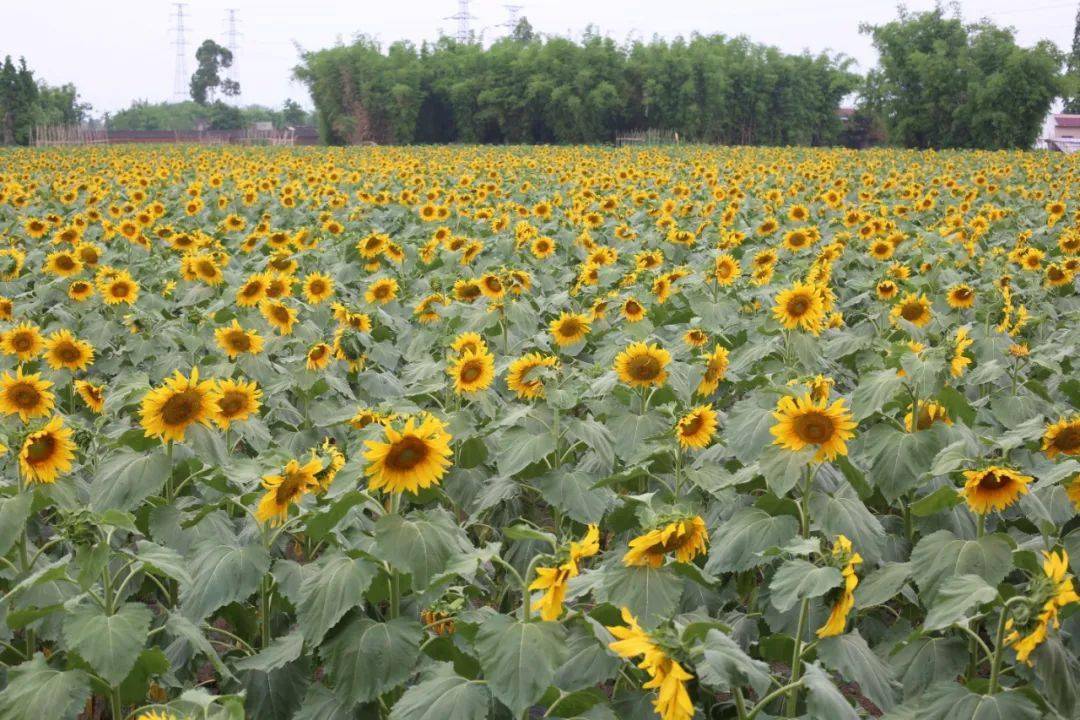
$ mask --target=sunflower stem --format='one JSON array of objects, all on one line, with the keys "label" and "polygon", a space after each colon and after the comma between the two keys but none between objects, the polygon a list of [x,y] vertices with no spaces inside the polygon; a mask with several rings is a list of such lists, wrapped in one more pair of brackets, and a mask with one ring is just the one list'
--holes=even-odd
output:
[{"label": "sunflower stem", "polygon": [[[389,612],[391,620],[399,617],[400,613],[401,594],[400,575],[395,567],[391,565],[389,568],[390,575],[389,580]],[[390,499],[390,515],[398,515],[400,511],[401,493],[393,493]]]},{"label": "sunflower stem", "polygon": [[268,576],[264,576],[260,582],[260,648],[265,649],[270,645],[270,612],[271,608],[269,578]]},{"label": "sunflower stem", "polygon": [[801,675],[802,637],[808,616],[809,598],[804,598],[801,602],[792,656],[790,680],[789,684],[790,688],[786,703],[786,717],[791,718],[796,717],[796,713]]},{"label": "sunflower stem", "polygon": [[738,720],[747,720],[747,713],[743,696],[740,688],[736,687],[733,692],[735,701]]},{"label": "sunflower stem", "polygon": [[1009,614],[1010,606],[1006,603],[1002,608],[996,633],[995,639],[994,652],[991,661],[990,675],[987,695],[993,695],[997,692],[1000,673],[1000,665],[1002,652],[1004,644],[1004,635],[1007,621]]}]

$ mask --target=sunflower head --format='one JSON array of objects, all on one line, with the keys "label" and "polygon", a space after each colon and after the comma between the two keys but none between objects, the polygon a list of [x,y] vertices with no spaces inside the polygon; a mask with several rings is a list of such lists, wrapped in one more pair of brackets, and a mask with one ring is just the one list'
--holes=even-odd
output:
[{"label": "sunflower head", "polygon": [[179,370],[160,387],[148,391],[142,401],[140,413],[142,426],[147,437],[158,437],[166,441],[183,442],[187,428],[196,423],[208,424],[216,411],[213,401],[215,385],[214,381],[200,380],[198,369],[194,368],[189,377],[183,376]]},{"label": "sunflower head", "polygon": [[980,470],[971,470],[963,472],[966,479],[964,487],[960,491],[971,510],[980,515],[996,510],[1001,511],[1013,504],[1023,494],[1028,493],[1028,485],[1033,479],[1013,470],[998,466],[990,466]]},{"label": "sunflower head", "polygon": [[383,441],[371,440],[365,442],[366,448],[364,459],[368,462],[365,472],[369,479],[369,488],[394,493],[409,492],[414,493],[438,483],[452,462],[451,437],[443,423],[432,415],[425,415],[418,422],[417,418],[409,418],[400,432],[387,424],[383,426],[385,437]]},{"label": "sunflower head", "polygon": [[1054,458],[1060,454],[1071,457],[1080,456],[1080,414],[1067,419],[1062,417],[1057,422],[1046,427],[1042,440],[1042,451],[1050,458]]},{"label": "sunflower head", "polygon": [[44,427],[27,435],[20,450],[19,459],[20,472],[26,483],[54,483],[59,476],[71,470],[76,444],[71,440],[72,430],[64,426],[63,419],[59,416],[54,416]]},{"label": "sunflower head", "polygon": [[486,351],[475,351],[467,350],[457,357],[448,368],[448,372],[453,379],[455,392],[459,394],[469,394],[479,392],[488,388],[494,379],[494,357]]},{"label": "sunflower head", "polygon": [[622,351],[615,359],[614,368],[620,380],[630,386],[637,388],[657,387],[662,385],[666,382],[667,374],[666,368],[671,359],[670,353],[657,344],[649,345],[644,342],[635,342]]},{"label": "sunflower head", "polygon": [[0,412],[6,415],[17,414],[24,423],[34,418],[50,414],[54,404],[54,395],[49,389],[54,383],[41,379],[40,374],[24,375],[21,366],[14,377],[7,371],[0,378]]},{"label": "sunflower head", "polygon": [[556,320],[552,321],[549,327],[550,332],[557,344],[564,347],[573,345],[583,340],[590,330],[590,321],[587,315],[564,312]]},{"label": "sunflower head", "polygon": [[707,404],[696,407],[678,421],[676,425],[676,436],[680,446],[684,448],[699,449],[706,447],[715,435],[717,427],[717,415],[711,405]]},{"label": "sunflower head", "polygon": [[797,452],[807,448],[816,448],[815,461],[833,460],[838,455],[847,455],[846,441],[853,437],[856,424],[841,398],[829,405],[827,397],[816,401],[809,394],[796,398],[787,395],[779,401],[773,417],[778,421],[770,429],[775,438],[774,443],[788,450]]}]

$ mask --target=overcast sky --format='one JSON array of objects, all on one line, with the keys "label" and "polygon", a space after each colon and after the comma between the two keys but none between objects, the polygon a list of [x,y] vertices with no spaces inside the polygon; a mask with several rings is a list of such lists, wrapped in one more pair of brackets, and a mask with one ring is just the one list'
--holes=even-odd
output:
[{"label": "overcast sky", "polygon": [[[858,34],[859,22],[880,23],[896,17],[896,3],[888,0],[598,0],[473,0],[470,4],[471,26],[489,42],[506,32],[507,4],[516,3],[538,32],[576,36],[590,23],[620,43],[630,37],[647,39],[656,34],[667,38],[694,33],[739,35],[792,52],[829,50],[853,57],[862,71],[874,65],[876,56],[866,36]],[[0,55],[24,56],[40,78],[52,84],[74,82],[97,114],[126,107],[135,99],[166,100],[173,96],[176,61],[174,4],[165,0],[0,0]],[[289,97],[311,106],[304,87],[290,78],[298,58],[297,46],[309,50],[349,41],[357,32],[372,35],[385,44],[403,37],[417,42],[455,33],[458,0],[199,0],[188,0],[185,11],[189,74],[194,68],[194,49],[205,38],[227,41],[226,8],[236,9],[238,37],[237,77],[242,87],[241,102],[278,106]],[[1016,28],[1020,43],[1027,46],[1045,37],[1067,51],[1071,41],[1077,0],[967,0],[961,4],[965,19],[987,18]],[[933,0],[912,0],[906,5],[913,10],[933,7]]]}]

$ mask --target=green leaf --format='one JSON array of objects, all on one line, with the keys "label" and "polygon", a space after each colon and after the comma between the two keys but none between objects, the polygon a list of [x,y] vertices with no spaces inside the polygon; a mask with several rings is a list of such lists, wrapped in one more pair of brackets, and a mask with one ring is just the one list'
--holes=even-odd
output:
[{"label": "green leaf", "polygon": [[751,658],[731,637],[713,628],[707,634],[703,642],[694,652],[702,654],[702,659],[696,663],[697,674],[702,682],[720,691],[730,691],[736,688],[751,686],[759,697],[766,695],[771,683],[770,668],[765,662]]},{"label": "green leaf", "polygon": [[551,434],[545,433],[536,434],[523,429],[517,429],[506,432],[499,444],[501,451],[498,455],[496,464],[500,475],[510,477],[523,470],[528,466],[542,460],[555,450],[554,439]]},{"label": "green leaf", "polygon": [[704,570],[714,574],[747,570],[770,562],[772,558],[763,555],[764,551],[785,545],[799,532],[796,519],[788,515],[772,516],[759,508],[745,508],[738,510],[727,522],[722,522],[711,539],[708,560]]},{"label": "green leaf", "polygon": [[803,599],[821,597],[830,590],[841,585],[843,580],[840,571],[834,567],[817,567],[813,563],[800,559],[792,559],[784,562],[777,570],[769,586],[771,605],[781,612],[786,612]]},{"label": "green leaf", "polygon": [[770,429],[775,423],[772,408],[762,408],[754,397],[750,397],[735,403],[722,430],[725,445],[734,449],[736,459],[745,464],[757,460],[763,449],[775,440]]},{"label": "green leaf", "polygon": [[911,576],[912,569],[910,563],[886,563],[863,579],[855,589],[854,594],[856,607],[862,609],[884,604],[895,597]]},{"label": "green leaf", "polygon": [[650,412],[643,415],[628,413],[614,417],[608,421],[614,438],[614,445],[616,456],[625,461],[634,458],[649,439],[664,431],[666,425],[656,412]]},{"label": "green leaf", "polygon": [[892,670],[873,652],[859,632],[856,630],[847,634],[822,639],[817,646],[818,659],[828,668],[838,673],[846,680],[858,683],[861,693],[871,700],[881,710],[888,711],[895,705],[898,686]]},{"label": "green leaf", "polygon": [[993,695],[985,695],[974,692],[963,686],[952,684],[928,693],[918,707],[918,720],[1038,720],[1044,715],[1035,703],[1025,695],[1019,692],[1006,690]]},{"label": "green leaf", "polygon": [[962,501],[961,496],[953,486],[943,486],[910,505],[911,514],[918,517],[926,517],[954,507]]},{"label": "green leaf", "polygon": [[76,652],[92,666],[99,675],[114,685],[118,685],[132,669],[146,641],[152,616],[151,612],[144,604],[126,603],[114,614],[107,616],[99,605],[82,605],[65,617],[63,628],[66,645]]},{"label": "green leaf", "polygon": [[299,662],[285,665],[270,671],[248,671],[244,678],[244,716],[261,720],[291,720],[303,701],[307,689],[310,683],[310,669],[307,662]]},{"label": "green leaf", "polygon": [[997,590],[989,585],[979,575],[965,574],[946,578],[941,582],[936,598],[923,623],[924,631],[940,630],[966,619],[968,612],[981,604],[992,602],[997,596]]},{"label": "green leaf", "polygon": [[965,641],[956,637],[928,637],[924,636],[913,639],[893,656],[891,663],[901,683],[905,700],[918,696],[939,679],[956,677],[968,661],[968,650]]},{"label": "green leaf", "polygon": [[565,691],[573,691],[602,684],[611,679],[620,667],[620,660],[612,655],[603,644],[597,642],[596,636],[575,625],[569,630],[570,636],[567,642],[568,657],[558,669],[553,681],[555,686]]},{"label": "green leaf", "polygon": [[0,499],[0,556],[6,555],[23,530],[30,515],[33,493],[27,492],[21,492],[13,496]]},{"label": "green leaf", "polygon": [[627,607],[644,629],[655,627],[673,614],[686,582],[669,567],[629,566],[606,566],[601,571],[601,583],[594,591],[600,601],[609,602],[617,607]]},{"label": "green leaf", "polygon": [[536,480],[536,484],[546,502],[562,511],[571,518],[583,524],[595,524],[600,522],[606,512],[616,504],[617,496],[611,489],[604,487],[592,487],[594,480],[586,474],[575,470],[571,472],[557,472],[549,473]]},{"label": "green leaf", "polygon": [[869,511],[852,488],[843,484],[832,496],[813,491],[810,498],[811,515],[827,535],[834,536],[842,534],[851,539],[855,551],[860,553],[867,561],[873,562],[881,557],[885,531],[877,517]]},{"label": "green leaf", "polygon": [[990,585],[995,586],[1002,581],[1012,567],[1012,548],[1007,538],[999,534],[991,534],[975,540],[960,540],[947,530],[941,530],[921,539],[912,552],[911,559],[914,578],[921,591],[921,601],[928,606],[932,606],[941,584],[950,577],[967,574],[977,574]]},{"label": "green leaf", "polygon": [[185,616],[175,612],[170,614],[166,624],[167,630],[181,642],[186,642],[203,654],[210,660],[216,671],[226,679],[233,680],[234,676],[230,670],[222,661],[217,652],[199,628]]},{"label": "green leaf", "polygon": [[448,667],[430,678],[407,689],[395,705],[390,715],[390,720],[486,720],[489,714],[490,694],[485,684],[460,677]]},{"label": "green leaf", "polygon": [[561,625],[551,622],[519,622],[504,615],[494,615],[484,622],[477,633],[475,645],[484,674],[493,695],[518,717],[540,699],[551,684],[557,669],[566,659],[565,631]]},{"label": "green leaf", "polygon": [[910,433],[891,425],[880,424],[871,428],[864,436],[861,444],[862,450],[871,460],[869,476],[874,484],[889,500],[895,500],[908,491],[918,486],[920,480],[930,469],[933,459],[942,445],[939,436],[933,429]]},{"label": "green leaf", "polygon": [[104,460],[95,474],[90,487],[90,508],[96,512],[109,509],[134,510],[147,498],[160,492],[171,470],[168,458],[159,449],[147,454],[124,451]]},{"label": "green leaf", "polygon": [[440,509],[427,512],[415,512],[406,517],[395,515],[385,515],[376,522],[374,534],[379,555],[397,569],[411,574],[413,589],[424,590],[433,577],[443,572],[452,556],[473,549],[456,523],[445,511]]},{"label": "green leaf", "polygon": [[241,545],[234,539],[225,538],[225,542],[214,540],[203,540],[194,547],[190,561],[192,582],[181,587],[180,597],[182,610],[185,616],[196,621],[201,620],[225,604],[245,600],[256,591],[263,576],[269,570],[270,560],[268,552],[261,544]]},{"label": "green leaf", "polygon": [[765,479],[770,491],[778,497],[783,497],[796,485],[806,467],[812,462],[815,454],[815,449],[809,448],[794,452],[775,445],[771,445],[763,449],[758,464],[760,470]]},{"label": "green leaf", "polygon": [[342,702],[338,696],[324,686],[311,683],[298,711],[291,720],[356,720],[357,715],[353,705]]},{"label": "green leaf", "polygon": [[386,692],[404,683],[411,674],[420,654],[419,644],[423,635],[423,629],[417,622],[404,618],[396,618],[384,623],[374,621],[366,617],[357,617],[348,623],[323,646],[329,677],[335,692],[345,702],[354,704],[373,701]]},{"label": "green leaf", "polygon": [[903,385],[903,379],[895,369],[885,369],[866,374],[860,379],[860,383],[851,395],[851,410],[855,421],[861,421],[877,412],[896,395]]},{"label": "green leaf", "polygon": [[144,567],[161,573],[177,580],[182,584],[191,584],[193,580],[187,569],[186,563],[181,555],[173,549],[145,540],[138,540],[136,544],[136,557],[143,563]]},{"label": "green leaf", "polygon": [[803,675],[807,692],[807,707],[809,720],[858,720],[858,715],[841,692],[837,688],[827,673],[814,663],[805,663]]},{"label": "green leaf", "polygon": [[256,654],[238,660],[234,664],[235,670],[252,670],[267,673],[282,667],[298,659],[302,653],[304,637],[300,631],[293,631],[287,635],[277,638],[268,646]]},{"label": "green leaf", "polygon": [[74,719],[81,713],[90,694],[89,677],[81,670],[61,671],[49,667],[41,653],[36,653],[31,660],[10,668],[7,677],[7,685],[0,694],[0,718],[7,720],[57,720]]},{"label": "green leaf", "polygon": [[326,634],[348,610],[364,603],[364,595],[378,571],[372,562],[362,559],[354,559],[338,552],[322,556],[312,569],[300,591],[301,597],[297,612],[297,620],[307,644],[312,647],[318,645]]}]

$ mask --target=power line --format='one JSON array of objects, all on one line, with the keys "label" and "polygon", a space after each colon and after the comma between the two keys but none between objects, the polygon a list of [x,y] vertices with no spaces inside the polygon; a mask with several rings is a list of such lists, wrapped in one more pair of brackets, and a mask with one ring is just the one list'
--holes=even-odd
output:
[{"label": "power line", "polygon": [[175,38],[172,43],[176,50],[174,76],[174,100],[181,101],[185,99],[188,94],[189,80],[187,69],[186,29],[184,23],[185,18],[184,13],[187,3],[173,3],[175,10],[174,23]]},{"label": "power line", "polygon": [[456,38],[459,43],[467,43],[470,39],[470,28],[469,21],[476,18],[469,13],[470,0],[458,0],[458,12],[454,15],[448,17],[443,19],[453,20],[457,21],[457,29]]}]

